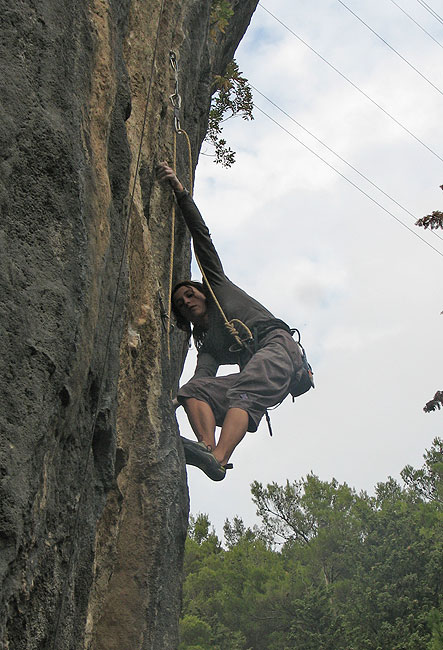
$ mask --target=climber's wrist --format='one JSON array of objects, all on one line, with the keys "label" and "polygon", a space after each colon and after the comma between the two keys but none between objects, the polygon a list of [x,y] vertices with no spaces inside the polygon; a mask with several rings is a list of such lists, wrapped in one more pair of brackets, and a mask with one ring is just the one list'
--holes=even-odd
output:
[{"label": "climber's wrist", "polygon": [[189,195],[189,191],[183,186],[181,186],[182,188],[181,190],[175,189],[174,190],[176,198],[178,201],[188,195]]},{"label": "climber's wrist", "polygon": [[174,179],[170,179],[170,183],[174,191],[174,192],[178,193],[183,192],[185,188],[184,187],[178,179],[176,176]]}]

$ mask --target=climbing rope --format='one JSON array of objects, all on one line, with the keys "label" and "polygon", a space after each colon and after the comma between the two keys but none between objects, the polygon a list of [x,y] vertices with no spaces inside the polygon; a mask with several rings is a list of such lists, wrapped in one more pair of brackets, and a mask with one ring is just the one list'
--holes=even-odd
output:
[{"label": "climbing rope", "polygon": [[[219,311],[224,322],[225,327],[229,333],[234,339],[238,347],[236,348],[231,346],[230,351],[235,352],[239,351],[248,346],[246,345],[254,339],[252,333],[245,323],[238,319],[232,319],[229,321],[210,284],[197,255],[195,257],[205,283]],[[240,333],[235,324],[245,332],[246,336],[241,338]]]},{"label": "climbing rope", "polygon": [[[174,109],[173,159],[173,168],[175,171],[177,164],[177,135],[184,135],[186,139],[188,152],[189,178],[189,184],[191,195],[193,191],[193,167],[191,143],[188,134],[181,128],[180,121],[181,96],[179,92],[178,65],[177,57],[174,51],[171,50],[169,54],[170,64],[174,72],[175,78],[175,82],[174,93],[169,96]],[[168,296],[167,323],[171,324],[173,277],[175,241],[175,231],[176,211],[174,202],[172,206],[171,223],[171,234],[170,257],[169,271]],[[168,359],[170,359],[171,352],[170,341],[170,326],[167,327],[167,349]]]},{"label": "climbing rope", "polygon": [[[181,100],[181,96],[179,92],[178,69],[178,62],[175,52],[171,51],[169,56],[171,66],[175,74],[175,80],[174,93],[169,96],[174,109],[174,129],[173,152],[173,169],[176,170],[177,146],[177,135],[184,135],[187,143],[189,171],[189,188],[192,196],[193,190],[193,165],[191,144],[190,139],[186,131],[181,128],[180,118]],[[233,319],[229,321],[213,290],[204,270],[196,253],[195,257],[204,281],[223,319],[224,325],[229,333],[235,340],[237,347],[232,346],[229,350],[236,352],[246,347],[248,343],[253,340],[253,335],[249,328],[243,322],[238,319]],[[175,238],[175,202],[172,207],[171,226],[171,241],[170,258],[169,281],[168,304],[168,321],[171,322],[172,301],[173,265]],[[168,358],[170,358],[170,334],[168,327],[167,344]],[[244,334],[243,339],[240,332],[241,330]]]},{"label": "climbing rope", "polygon": [[74,542],[77,536],[80,518],[80,510],[83,502],[86,489],[89,484],[86,479],[91,453],[93,440],[98,418],[100,402],[103,388],[105,373],[109,355],[111,335],[115,319],[116,307],[129,231],[131,214],[141,159],[142,147],[146,125],[156,58],[158,46],[161,21],[164,11],[165,0],[162,0],[157,25],[155,43],[152,58],[150,76],[146,98],[142,127],[132,188],[126,219],[126,226],[118,275],[116,285],[110,322],[105,349],[105,353],[99,380],[97,400],[89,441],[87,455],[83,469],[81,483],[81,489],[76,508],[74,527],[70,537],[71,543],[68,559],[68,565],[62,589],[53,636],[52,650],[59,650],[58,636],[67,590],[68,582],[72,568],[74,553]]}]

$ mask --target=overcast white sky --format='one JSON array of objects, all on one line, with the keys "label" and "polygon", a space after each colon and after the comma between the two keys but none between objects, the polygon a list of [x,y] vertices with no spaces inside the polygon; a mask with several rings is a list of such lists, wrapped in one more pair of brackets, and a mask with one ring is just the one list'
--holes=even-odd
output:
[{"label": "overcast white sky", "polygon": [[[271,415],[275,437],[270,438],[264,420],[256,434],[248,434],[233,456],[234,468],[222,483],[213,483],[196,468],[188,468],[192,513],[206,512],[220,536],[225,519],[240,515],[248,526],[257,522],[249,493],[253,479],[265,483],[298,479],[312,471],[324,480],[336,479],[372,493],[375,483],[397,476],[406,463],[421,467],[423,453],[436,435],[443,436],[443,413],[424,414],[422,407],[443,385],[443,298],[442,285],[443,259],[256,109],[254,121],[230,120],[225,125],[225,135],[238,157],[230,171],[215,165],[211,157],[201,155],[197,170],[195,198],[207,222],[228,276],[282,319],[301,330],[302,340],[315,373],[316,388],[292,404],[289,398]],[[418,218],[442,207],[443,163],[386,116],[259,6],[236,55],[240,68],[251,83]],[[265,0],[264,6],[443,158],[443,97],[363,26],[336,0]],[[443,91],[443,51],[389,0],[345,0],[349,7]],[[372,187],[255,92],[255,103],[443,253],[443,240],[414,226],[414,219]],[[443,44],[443,26],[413,0],[397,2]],[[193,437],[181,408],[178,413],[182,436]],[[190,352],[182,382],[193,374],[196,353]],[[443,1],[432,0],[434,9],[443,16]]]}]

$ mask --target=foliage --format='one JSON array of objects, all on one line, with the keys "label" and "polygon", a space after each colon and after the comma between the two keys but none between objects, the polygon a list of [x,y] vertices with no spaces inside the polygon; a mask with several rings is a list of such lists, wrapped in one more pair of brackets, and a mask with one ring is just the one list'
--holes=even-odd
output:
[{"label": "foliage", "polygon": [[443,609],[435,609],[437,608],[431,610],[429,614],[428,621],[431,628],[432,636],[431,642],[428,647],[428,650],[442,650],[443,646]]},{"label": "foliage", "polygon": [[225,33],[225,30],[234,12],[230,1],[228,0],[213,0],[212,3],[210,17],[210,36],[214,41],[217,38],[218,32]]},{"label": "foliage", "polygon": [[188,650],[210,650],[211,629],[209,624],[201,620],[197,616],[190,614],[184,616],[180,623],[180,636],[181,640],[180,649],[185,648]]},{"label": "foliage", "polygon": [[443,213],[439,211],[434,211],[429,215],[427,215],[417,220],[416,225],[423,227],[425,229],[430,228],[431,230],[441,228],[443,229]]},{"label": "foliage", "polygon": [[240,116],[245,120],[253,119],[252,111],[253,107],[252,92],[247,80],[243,77],[236,61],[232,60],[228,65],[224,75],[216,75],[213,84],[214,92],[211,103],[206,141],[213,145],[215,149],[215,162],[229,168],[235,161],[235,152],[227,144],[225,139],[221,137],[223,129],[222,123],[234,116]]},{"label": "foliage", "polygon": [[[443,213],[439,211],[433,211],[430,215],[426,215],[418,220],[415,225],[425,228],[425,229],[430,228],[431,230],[441,228],[443,229]],[[443,184],[439,188],[443,190]]]},{"label": "foliage", "polygon": [[422,468],[416,470],[409,465],[404,468],[401,474],[403,480],[411,492],[424,501],[436,501],[443,507],[443,440],[435,437],[432,448],[426,451],[424,455],[425,462]]},{"label": "foliage", "polygon": [[224,525],[225,547],[212,531],[207,515],[200,515],[192,524],[186,547],[181,650],[372,650],[385,648],[403,650],[442,650],[443,622],[441,587],[443,580],[443,506],[442,497],[443,461],[443,440],[436,438],[424,457],[425,462],[421,470],[408,466],[402,471],[403,486],[393,479],[377,485],[374,497],[334,481],[322,481],[312,474],[301,480],[280,486],[274,483],[265,487],[256,482],[252,486],[252,494],[262,524],[250,529],[237,517]]},{"label": "foliage", "polygon": [[426,412],[428,412],[433,411],[437,409],[440,410],[441,406],[443,406],[443,391],[437,391],[434,396],[433,399],[426,403],[425,407],[422,409]]},{"label": "foliage", "polygon": [[[229,168],[235,161],[235,153],[227,144],[226,139],[222,137],[223,122],[232,117],[240,115],[245,120],[253,119],[252,110],[253,110],[252,91],[247,81],[242,75],[235,60],[232,60],[227,66],[224,75],[215,75],[213,82],[212,97],[209,115],[208,128],[205,140],[214,147],[214,158],[216,163]],[[227,0],[212,0],[209,30],[210,38],[215,42],[220,34],[225,34],[226,29],[234,13],[231,2]]]}]

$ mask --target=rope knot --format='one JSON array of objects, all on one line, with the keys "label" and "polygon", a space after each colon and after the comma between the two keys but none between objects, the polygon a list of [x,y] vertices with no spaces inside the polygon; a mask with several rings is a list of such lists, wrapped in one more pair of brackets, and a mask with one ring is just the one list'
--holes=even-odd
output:
[{"label": "rope knot", "polygon": [[[229,348],[231,352],[238,352],[247,346],[247,344],[253,340],[253,336],[251,331],[244,322],[238,319],[233,319],[228,322],[226,318],[225,322],[225,326],[229,332],[233,337],[237,345],[233,345]],[[234,325],[235,322],[237,324],[238,328]],[[240,331],[243,331],[241,336]]]},{"label": "rope knot", "polygon": [[233,323],[233,322],[226,321],[224,324],[226,328],[231,335],[236,338],[239,338],[239,333],[234,324]]}]

